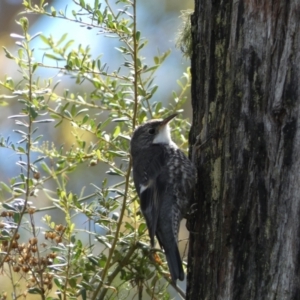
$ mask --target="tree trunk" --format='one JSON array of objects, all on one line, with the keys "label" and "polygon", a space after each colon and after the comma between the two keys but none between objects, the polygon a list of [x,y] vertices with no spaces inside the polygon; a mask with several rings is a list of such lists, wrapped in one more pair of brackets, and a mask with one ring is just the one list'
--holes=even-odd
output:
[{"label": "tree trunk", "polygon": [[238,300],[279,299],[300,299],[300,246],[300,132],[298,123],[300,110],[299,88],[300,80],[300,0],[196,0],[195,11],[192,20],[193,53],[192,58],[192,101],[194,113],[190,141],[194,145],[197,136],[203,144],[197,148],[195,159],[198,172],[198,182],[195,194],[197,210],[190,222],[190,240],[187,299],[194,300],[234,299]]}]

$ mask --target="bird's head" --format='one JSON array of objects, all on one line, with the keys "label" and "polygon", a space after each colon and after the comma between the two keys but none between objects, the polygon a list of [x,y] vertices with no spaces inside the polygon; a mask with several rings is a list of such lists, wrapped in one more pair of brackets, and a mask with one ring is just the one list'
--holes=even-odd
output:
[{"label": "bird's head", "polygon": [[168,124],[173,118],[177,116],[176,113],[169,116],[164,119],[156,119],[150,120],[136,128],[133,134],[131,141],[131,154],[135,154],[134,153],[148,147],[152,144],[170,144],[174,145],[174,144],[171,138],[169,125]]}]

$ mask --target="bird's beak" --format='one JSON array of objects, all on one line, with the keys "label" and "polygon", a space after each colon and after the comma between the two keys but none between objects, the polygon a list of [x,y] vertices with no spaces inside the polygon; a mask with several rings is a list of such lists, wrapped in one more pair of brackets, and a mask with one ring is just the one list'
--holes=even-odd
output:
[{"label": "bird's beak", "polygon": [[172,119],[178,115],[178,113],[175,113],[171,115],[162,120],[161,125],[160,123],[160,127],[164,126],[169,123]]}]

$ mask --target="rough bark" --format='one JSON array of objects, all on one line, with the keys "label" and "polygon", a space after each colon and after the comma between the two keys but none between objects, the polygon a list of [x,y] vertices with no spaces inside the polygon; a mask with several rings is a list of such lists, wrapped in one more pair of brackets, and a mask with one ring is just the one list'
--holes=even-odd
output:
[{"label": "rough bark", "polygon": [[187,300],[238,299],[254,300],[263,299],[300,299],[300,243],[300,133],[299,126],[300,100],[299,96],[300,74],[300,0],[196,0],[195,11],[192,20],[193,53],[192,58],[192,88],[193,122],[189,141],[194,144],[197,136],[206,143],[198,148],[195,159],[198,171],[198,182],[195,194],[197,206],[196,217],[190,221],[190,248],[189,252]]}]

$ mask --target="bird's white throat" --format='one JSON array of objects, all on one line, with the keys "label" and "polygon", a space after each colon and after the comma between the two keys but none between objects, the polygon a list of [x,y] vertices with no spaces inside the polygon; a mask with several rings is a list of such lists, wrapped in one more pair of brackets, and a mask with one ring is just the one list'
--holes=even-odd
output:
[{"label": "bird's white throat", "polygon": [[161,127],[158,133],[155,137],[153,141],[153,144],[157,144],[161,143],[175,146],[175,143],[172,141],[170,132],[170,128],[168,124],[165,124],[167,125]]}]

